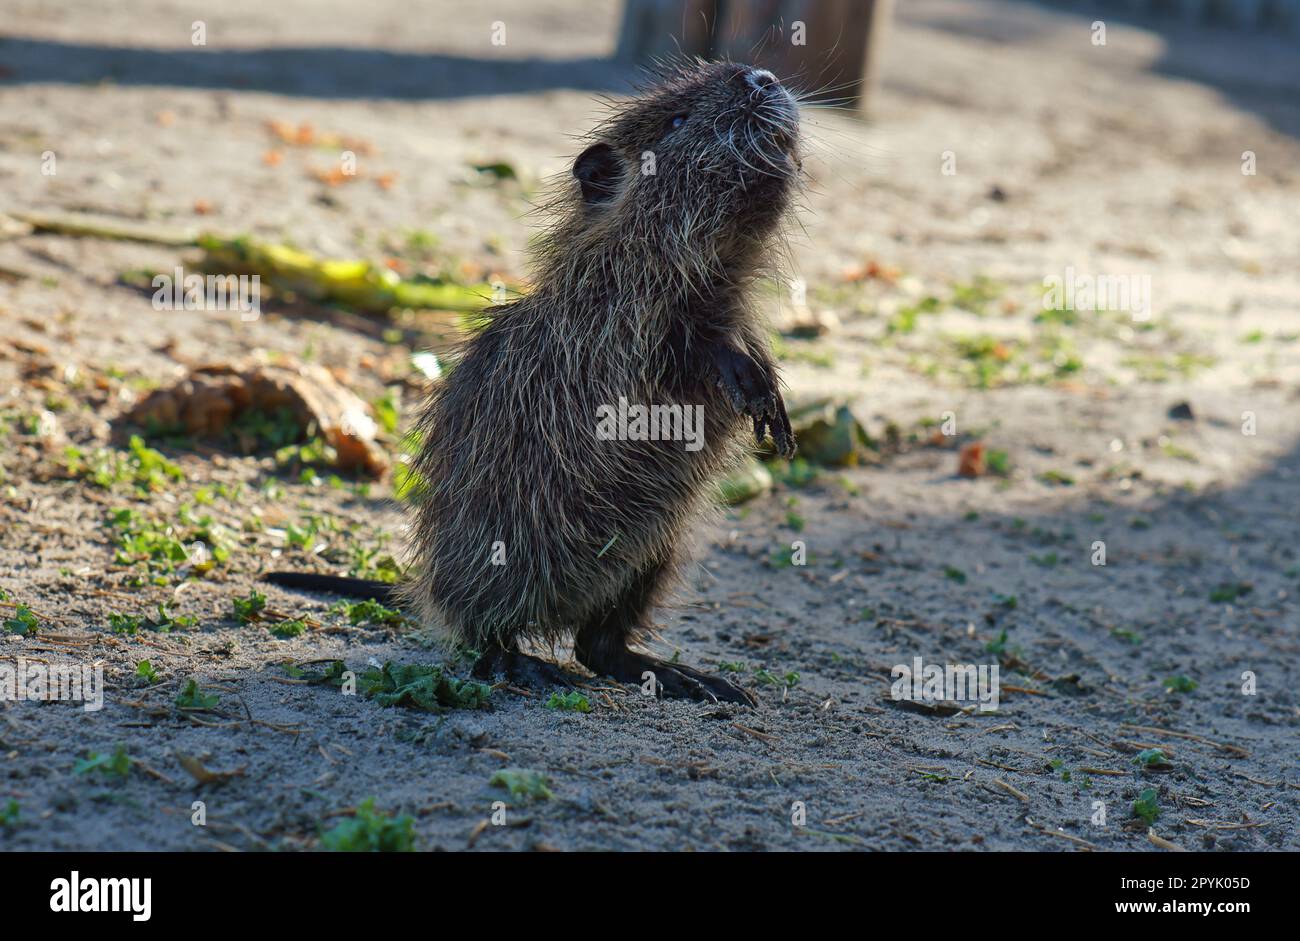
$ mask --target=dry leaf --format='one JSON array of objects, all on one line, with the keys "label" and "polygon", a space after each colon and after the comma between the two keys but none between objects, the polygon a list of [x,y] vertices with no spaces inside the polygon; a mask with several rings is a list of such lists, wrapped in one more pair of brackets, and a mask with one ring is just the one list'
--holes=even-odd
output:
[{"label": "dry leaf", "polygon": [[959,454],[958,474],[963,477],[972,478],[983,476],[986,472],[985,447],[981,442],[971,442],[962,447]]},{"label": "dry leaf", "polygon": [[136,425],[186,429],[187,433],[200,437],[219,437],[242,412],[257,408],[269,414],[284,408],[302,428],[305,436],[312,428],[336,451],[339,470],[360,471],[380,478],[390,467],[387,455],[374,440],[376,429],[369,406],[336,379],[329,371],[315,364],[284,362],[275,365],[257,364],[239,366],[219,364],[197,367],[171,387],[154,390],[127,413],[124,420]]},{"label": "dry leaf", "polygon": [[176,750],[175,754],[183,769],[200,784],[218,783],[236,777],[245,775],[245,768],[241,767],[230,771],[220,772],[213,771],[205,767],[201,761],[195,757]]}]

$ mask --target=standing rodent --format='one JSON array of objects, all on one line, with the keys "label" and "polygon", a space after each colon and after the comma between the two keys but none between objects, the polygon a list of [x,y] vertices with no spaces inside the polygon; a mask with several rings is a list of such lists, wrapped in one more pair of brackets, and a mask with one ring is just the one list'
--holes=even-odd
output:
[{"label": "standing rodent", "polygon": [[[797,104],[771,73],[731,62],[689,66],[649,92],[618,107],[573,165],[574,186],[553,208],[558,219],[541,244],[535,287],[525,298],[490,310],[490,324],[469,341],[456,367],[431,397],[419,419],[420,449],[414,467],[421,484],[406,595],[469,647],[483,652],[476,674],[523,668],[519,642],[574,639],[576,659],[595,673],[638,684],[649,669],[667,695],[747,701],[749,694],[720,679],[628,649],[647,632],[652,607],[666,587],[687,529],[716,493],[716,482],[741,453],[747,423],[760,439],[770,429],[779,449],[790,455],[794,446],[767,343],[745,295],[769,248],[796,181]],[[703,448],[689,452],[680,441],[600,440],[596,433],[598,409],[619,403],[703,406]]]},{"label": "standing rodent", "polygon": [[[487,310],[488,324],[468,340],[451,373],[433,391],[418,421],[419,452],[412,466],[416,483],[408,574],[397,595],[481,656],[473,671],[482,678],[504,672],[523,682],[567,678],[557,666],[519,652],[523,641],[554,643],[572,635],[577,660],[596,674],[635,684],[650,670],[661,695],[753,703],[753,695],[718,677],[630,649],[648,634],[652,608],[668,586],[690,525],[716,499],[718,479],[744,454],[747,435],[771,436],[779,452],[791,457],[795,445],[763,329],[747,300],[750,284],[767,261],[799,176],[797,101],[770,72],[734,63],[695,63],[683,67],[645,94],[620,104],[574,163],[571,182],[550,208],[556,219],[541,241],[534,287],[524,298]],[[601,408],[632,405],[699,407],[704,440],[691,451],[682,440],[607,440],[596,433]]]}]

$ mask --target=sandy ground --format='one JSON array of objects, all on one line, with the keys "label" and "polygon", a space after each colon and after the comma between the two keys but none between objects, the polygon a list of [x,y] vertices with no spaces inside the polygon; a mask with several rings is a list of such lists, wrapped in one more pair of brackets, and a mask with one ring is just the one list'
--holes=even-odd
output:
[{"label": "sandy ground", "polygon": [[[733,668],[762,698],[757,710],[657,701],[593,680],[589,715],[545,708],[546,696],[496,690],[491,710],[425,714],[290,680],[285,661],[439,663],[447,656],[426,634],[347,626],[322,600],[269,589],[271,607],[318,623],[287,641],[231,618],[231,603],[272,567],[347,572],[355,550],[396,551],[402,518],[386,484],[330,487],[277,475],[272,459],[162,447],[186,475],[147,499],[50,474],[63,445],[104,446],[111,421],[149,386],[175,378],[187,363],[282,351],[336,367],[367,400],[395,387],[408,415],[420,394],[405,365],[418,333],[390,335],[347,313],[272,305],[252,324],[230,313],[159,311],[119,277],[132,269],[170,270],[189,256],[166,247],[31,234],[0,245],[0,588],[40,616],[37,634],[0,633],[0,657],[103,665],[108,686],[104,710],[23,702],[0,706],[0,812],[17,805],[0,845],[16,849],[307,849],[366,797],[385,813],[413,815],[418,849],[1159,849],[1130,807],[1147,788],[1157,791],[1156,836],[1193,850],[1300,849],[1297,501],[1300,266],[1300,69],[1292,42],[1225,32],[1110,24],[1106,47],[1090,44],[1089,16],[1017,3],[908,0],[895,29],[871,123],[822,112],[809,115],[811,184],[791,244],[791,275],[804,279],[811,308],[836,312],[843,326],[824,339],[783,343],[792,400],[829,394],[849,400],[882,445],[878,462],[783,485],[701,530],[698,558],[675,606],[659,610],[663,652],[700,666]],[[534,182],[559,171],[601,108],[594,95],[626,89],[627,71],[608,62],[617,11],[558,1],[497,0],[471,13],[443,3],[165,2],[82,4],[14,0],[0,36],[0,210],[80,210],[162,227],[254,234],[332,256],[394,257],[447,270],[523,275]],[[106,520],[120,506],[174,518],[193,502],[237,535],[231,557],[205,578],[132,586]],[[998,711],[909,709],[889,699],[890,667],[917,657],[936,663],[1002,664]],[[1074,272],[1149,278],[1151,317],[1087,312],[1062,324],[1042,315],[1043,278]],[[273,120],[367,142],[358,180],[332,187],[312,176],[337,160],[337,148],[287,146],[265,127]],[[505,826],[485,825],[502,793],[488,781],[503,766],[543,772],[554,798],[512,807]],[[147,614],[167,600],[197,626],[172,632],[114,633],[109,614]],[[958,478],[957,446],[977,439],[1007,456],[1007,474]],[[180,714],[172,702],[191,677],[221,700],[214,713]],[[121,744],[134,763],[127,778],[73,767]],[[486,184],[469,166],[507,160],[523,181]],[[303,549],[286,544],[287,528],[331,520]],[[198,785],[180,756],[236,777]],[[795,539],[807,544],[808,565],[781,563]],[[1136,754],[1162,749],[1166,767],[1140,768]],[[189,44],[193,20],[206,20],[207,47]],[[490,45],[491,21],[506,23],[507,45]],[[193,801],[206,802],[207,826],[191,824]],[[146,658],[159,675],[153,686],[135,674]],[[948,412],[959,434],[934,436]]]}]

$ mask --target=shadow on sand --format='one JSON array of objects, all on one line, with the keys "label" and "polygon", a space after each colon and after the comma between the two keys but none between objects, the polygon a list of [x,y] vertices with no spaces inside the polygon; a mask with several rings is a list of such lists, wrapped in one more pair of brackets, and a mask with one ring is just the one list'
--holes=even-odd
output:
[{"label": "shadow on sand", "polygon": [[595,92],[628,90],[636,70],[611,59],[593,58],[569,59],[483,59],[435,53],[419,53],[343,47],[287,47],[214,50],[193,48],[157,49],[59,42],[17,37],[0,38],[0,86],[44,83],[145,85],[266,92],[329,99],[387,98],[401,100],[452,99],[488,95],[534,92],[559,88]]}]

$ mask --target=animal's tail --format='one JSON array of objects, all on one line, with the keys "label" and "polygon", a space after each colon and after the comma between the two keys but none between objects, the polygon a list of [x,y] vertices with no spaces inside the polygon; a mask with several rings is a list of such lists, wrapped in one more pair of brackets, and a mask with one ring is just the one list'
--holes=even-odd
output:
[{"label": "animal's tail", "polygon": [[298,572],[270,572],[262,575],[260,580],[286,588],[334,594],[361,599],[371,599],[385,605],[397,602],[397,586],[389,583],[372,580]]}]

